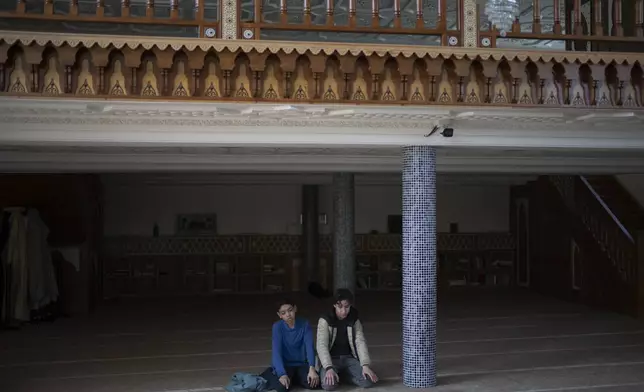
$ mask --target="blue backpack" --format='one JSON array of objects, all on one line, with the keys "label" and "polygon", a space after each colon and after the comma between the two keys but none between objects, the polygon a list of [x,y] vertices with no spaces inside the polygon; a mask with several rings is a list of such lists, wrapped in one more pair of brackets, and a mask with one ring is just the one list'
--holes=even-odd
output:
[{"label": "blue backpack", "polygon": [[226,391],[231,392],[262,392],[266,391],[267,387],[267,380],[259,376],[247,373],[238,372],[233,374],[229,383],[225,388]]}]

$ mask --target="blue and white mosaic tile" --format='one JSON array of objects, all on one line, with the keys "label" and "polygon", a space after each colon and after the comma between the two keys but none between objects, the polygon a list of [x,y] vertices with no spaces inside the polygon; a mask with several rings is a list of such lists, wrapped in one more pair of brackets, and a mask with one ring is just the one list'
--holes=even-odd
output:
[{"label": "blue and white mosaic tile", "polygon": [[404,146],[403,151],[403,173],[402,177],[403,195],[403,359],[403,382],[406,387],[423,388],[435,386],[437,382],[436,376],[437,282],[436,201],[436,150],[428,146]]}]

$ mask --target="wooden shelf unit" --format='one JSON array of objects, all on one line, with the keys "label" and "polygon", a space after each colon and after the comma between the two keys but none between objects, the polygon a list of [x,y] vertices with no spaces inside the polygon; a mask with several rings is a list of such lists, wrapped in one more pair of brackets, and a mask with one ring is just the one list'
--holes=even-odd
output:
[{"label": "wooden shelf unit", "polygon": [[[101,255],[104,268],[103,297],[171,295],[204,295],[216,293],[267,293],[306,290],[299,279],[301,257],[299,236],[235,236],[203,238],[162,238],[132,237],[107,239]],[[440,285],[466,284],[471,285],[503,285],[512,284],[514,252],[514,240],[509,233],[477,233],[471,234],[439,234],[438,243],[439,275]],[[360,290],[400,290],[402,285],[402,266],[401,239],[398,234],[356,235],[356,287]],[[319,283],[330,288],[333,280],[333,257],[329,238],[321,236]]]},{"label": "wooden shelf unit", "polygon": [[373,253],[369,254],[361,254],[357,256],[356,289],[375,290],[392,290],[401,289],[402,285],[402,257],[401,253],[384,253],[380,254]]},{"label": "wooden shelf unit", "polygon": [[291,277],[293,261],[289,256],[263,255],[192,255],[179,257],[161,256],[128,257],[121,260],[116,266],[105,273],[104,290],[104,297],[129,296],[179,295],[222,293],[254,293],[290,291],[292,287]]}]

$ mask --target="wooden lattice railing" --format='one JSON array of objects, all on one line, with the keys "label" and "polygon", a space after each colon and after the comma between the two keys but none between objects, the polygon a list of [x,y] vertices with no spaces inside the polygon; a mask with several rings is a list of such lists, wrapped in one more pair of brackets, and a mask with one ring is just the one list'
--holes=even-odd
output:
[{"label": "wooden lattice railing", "polygon": [[206,36],[215,37],[219,35],[221,9],[220,0],[20,0],[0,0],[0,28],[5,30],[42,31],[65,33],[90,33],[116,35],[192,37]]},{"label": "wooden lattice railing", "polygon": [[250,0],[241,4],[242,15],[241,32],[244,38],[266,39],[285,38],[316,41],[335,40],[346,42],[396,42],[402,44],[416,43],[430,45],[460,46],[462,41],[464,0],[303,0],[299,1],[275,0]]},{"label": "wooden lattice railing", "polygon": [[586,51],[641,51],[644,40],[644,0],[531,0],[519,2],[521,11],[509,31],[501,31],[486,23],[481,7],[481,20],[479,24],[481,31],[481,40],[492,47],[502,47],[517,41],[527,42],[531,41],[544,48],[548,48],[558,42],[560,47],[567,50]]},{"label": "wooden lattice railing", "polygon": [[57,32],[186,37],[227,38],[324,42],[377,43],[415,45],[462,46],[590,51],[641,51],[644,40],[644,0],[519,0],[519,15],[507,32],[490,24],[485,8],[488,0],[225,0],[75,0],[4,0],[0,0],[0,29]]}]

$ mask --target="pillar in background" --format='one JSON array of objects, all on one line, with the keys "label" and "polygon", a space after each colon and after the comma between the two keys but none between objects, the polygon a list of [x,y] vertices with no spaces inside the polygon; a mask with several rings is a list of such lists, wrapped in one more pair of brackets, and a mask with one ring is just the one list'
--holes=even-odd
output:
[{"label": "pillar in background", "polygon": [[333,223],[333,258],[334,262],[333,267],[333,289],[346,288],[355,293],[356,273],[355,246],[355,224],[354,201],[354,175],[351,173],[334,173],[333,178],[333,206],[334,210]]},{"label": "pillar in background", "polygon": [[319,266],[319,249],[318,210],[319,189],[317,185],[304,185],[302,189],[302,243],[303,275],[299,275],[305,278],[302,282],[310,282],[314,281],[319,282],[318,276]]},{"label": "pillar in background", "polygon": [[437,382],[436,375],[437,281],[436,228],[436,154],[434,148],[427,146],[405,146],[403,150],[403,171],[402,176],[403,198],[403,317],[403,382],[406,387],[423,388],[435,386]]}]

